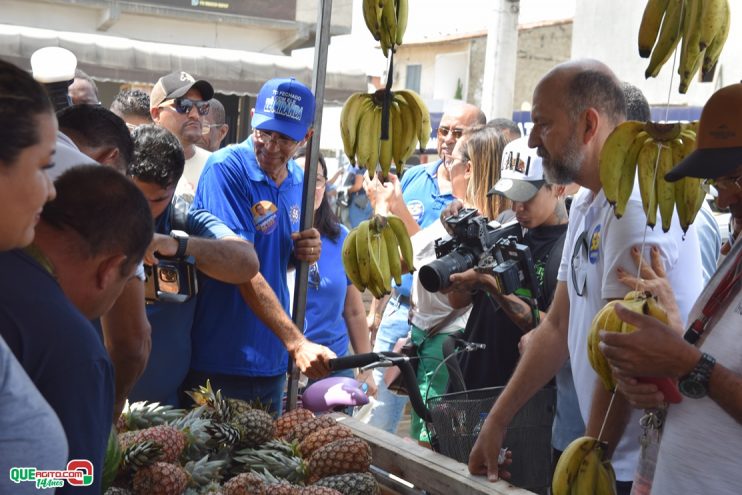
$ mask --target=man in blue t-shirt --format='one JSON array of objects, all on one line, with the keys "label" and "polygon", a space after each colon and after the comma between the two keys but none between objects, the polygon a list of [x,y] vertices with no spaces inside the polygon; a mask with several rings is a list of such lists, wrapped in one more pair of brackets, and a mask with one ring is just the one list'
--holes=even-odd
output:
[{"label": "man in blue t-shirt", "polygon": [[[237,236],[215,216],[202,209],[188,209],[188,204],[182,199],[173,195],[183,171],[185,161],[183,149],[177,138],[164,127],[145,125],[134,130],[134,158],[127,170],[127,174],[148,200],[155,224],[154,238],[145,255],[145,263],[151,266],[158,262],[158,256],[173,257],[180,259],[192,258],[196,268],[202,273],[228,284],[239,284],[250,280],[258,272],[259,262],[252,245]],[[147,305],[147,316],[152,328],[151,351],[146,368],[129,394],[129,401],[145,400],[179,407],[178,389],[183,382],[190,368],[191,348],[191,332],[197,297],[190,297],[186,302],[156,299]]]},{"label": "man in blue t-shirt", "polygon": [[[410,236],[436,221],[444,207],[453,200],[447,168],[443,166],[446,160],[450,160],[455,144],[465,129],[474,125],[487,123],[483,112],[476,106],[462,102],[446,107],[437,131],[437,149],[440,159],[430,164],[417,166],[405,172],[400,182],[404,204],[390,212],[400,217],[404,222]],[[402,285],[395,287],[385,307],[382,301],[376,301],[373,309],[378,315],[383,310],[374,345],[374,352],[391,351],[398,339],[406,336],[409,330],[408,317],[410,306],[410,295],[412,275],[403,275]],[[368,418],[368,423],[392,433],[396,431],[407,398],[398,396],[389,391],[384,383],[382,370],[374,370],[374,377],[378,390],[375,404]],[[366,186],[370,200],[375,202],[375,187],[376,181]],[[397,177],[390,177],[393,182]]]},{"label": "man in blue t-shirt", "polygon": [[55,493],[100,494],[105,451],[113,417],[114,397],[114,379],[111,361],[95,329],[89,321],[105,313],[119,296],[126,282],[132,278],[152,237],[153,225],[146,201],[139,190],[121,174],[108,167],[85,165],[70,169],[55,181],[57,197],[44,207],[33,244],[27,249],[0,253],[0,333],[42,395],[57,414],[68,439],[70,459],[88,460],[92,463],[94,480],[90,486],[73,486],[67,483]]},{"label": "man in blue t-shirt", "polygon": [[311,125],[314,114],[314,97],[308,87],[292,79],[270,79],[261,89],[251,114],[253,133],[243,143],[216,151],[207,162],[200,178],[193,207],[205,209],[219,218],[234,232],[254,246],[260,260],[260,272],[248,282],[237,286],[221,282],[209,276],[202,277],[192,330],[193,348],[191,371],[185,383],[186,390],[210,380],[213,388],[220,388],[225,395],[248,400],[259,399],[275,412],[280,412],[287,365],[287,350],[301,371],[311,378],[318,378],[330,372],[326,361],[336,356],[330,349],[310,343],[288,317],[289,301],[286,274],[289,265],[298,260],[314,263],[319,258],[321,245],[319,232],[313,228],[299,232],[304,175],[302,170],[291,158],[312,134]]}]

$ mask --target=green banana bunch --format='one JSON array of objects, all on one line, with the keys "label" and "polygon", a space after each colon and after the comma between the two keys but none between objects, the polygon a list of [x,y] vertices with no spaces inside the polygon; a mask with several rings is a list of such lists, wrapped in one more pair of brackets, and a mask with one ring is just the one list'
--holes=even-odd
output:
[{"label": "green banana bunch", "polygon": [[685,180],[670,184],[664,180],[665,174],[695,149],[695,130],[698,122],[665,124],[649,122],[626,121],[615,128],[604,143],[599,160],[601,182],[606,198],[613,207],[617,219],[623,216],[633,189],[637,172],[643,207],[650,227],[656,224],[658,207],[662,220],[662,226],[664,233],[670,229],[674,209],[677,205],[681,225],[685,231],[695,218],[704,198],[699,181]]},{"label": "green banana bunch", "polygon": [[369,220],[365,220],[349,233],[344,242],[342,250],[342,259],[345,272],[355,287],[362,292],[368,289],[376,298],[380,298],[391,293],[391,284],[392,278],[399,286],[403,272],[402,261],[403,259],[409,273],[414,271],[412,259],[412,245],[402,220],[393,215],[384,216],[375,215]]},{"label": "green banana bunch", "polygon": [[614,300],[607,303],[593,318],[588,336],[588,357],[592,367],[607,390],[612,392],[615,388],[615,383],[608,363],[599,348],[599,334],[600,330],[621,333],[630,333],[636,330],[635,327],[622,321],[615,312],[615,305],[620,304],[635,312],[652,316],[667,324],[668,319],[666,312],[653,296],[649,292],[632,291],[627,293],[623,300]]},{"label": "green banana bunch", "polygon": [[387,90],[380,90],[374,93],[354,93],[346,101],[342,109],[340,119],[340,127],[344,150],[352,164],[368,169],[370,177],[373,178],[378,164],[384,178],[388,174],[393,162],[400,173],[405,162],[414,152],[419,140],[421,151],[427,143],[431,130],[430,117],[427,107],[419,95],[410,90],[400,90],[393,93],[391,100],[389,115],[389,135],[387,140],[381,140],[382,107]]},{"label": "green banana bunch", "polygon": [[388,57],[390,52],[395,52],[397,46],[402,44],[404,35],[407,25],[409,14],[408,0],[363,0],[362,5],[362,9],[365,23],[375,40],[379,42],[385,57]]},{"label": "green banana bunch", "polygon": [[656,77],[682,39],[678,72],[680,76],[679,93],[686,93],[691,81],[700,69],[705,78],[712,73],[728,36],[730,23],[729,0],[648,0],[639,29],[638,44],[640,56],[644,58],[650,57],[650,61],[645,73],[646,78]]},{"label": "green banana bunch", "polygon": [[560,457],[555,469],[552,481],[552,495],[591,494],[616,494],[615,481],[615,474],[609,461],[604,459],[607,445],[596,438],[583,436],[570,443]]}]

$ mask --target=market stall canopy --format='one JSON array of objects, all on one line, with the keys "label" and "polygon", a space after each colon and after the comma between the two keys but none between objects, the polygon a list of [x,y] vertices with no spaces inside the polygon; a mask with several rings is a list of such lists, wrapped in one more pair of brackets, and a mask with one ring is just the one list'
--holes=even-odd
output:
[{"label": "market stall canopy", "polygon": [[[73,52],[78,60],[78,67],[100,81],[143,83],[152,84],[162,75],[178,70],[183,70],[197,77],[207,79],[219,93],[255,96],[266,80],[278,77],[293,77],[306,84],[311,84],[312,67],[290,57],[235,50],[146,42],[119,37],[83,33],[67,32],[0,24],[0,57],[10,61],[21,67],[30,68],[29,60],[32,53],[38,49],[47,46],[60,46]],[[360,72],[327,72],[325,100],[342,102],[353,92],[367,90],[366,75]]]}]

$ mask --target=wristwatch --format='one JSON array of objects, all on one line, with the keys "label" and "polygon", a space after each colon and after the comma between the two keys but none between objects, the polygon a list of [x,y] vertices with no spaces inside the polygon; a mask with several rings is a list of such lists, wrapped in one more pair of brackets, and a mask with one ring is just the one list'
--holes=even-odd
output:
[{"label": "wristwatch", "polygon": [[690,398],[697,399],[705,397],[708,392],[708,385],[710,380],[711,374],[716,362],[715,358],[706,353],[702,353],[701,357],[693,370],[688,374],[682,377],[678,384],[679,391],[684,395]]},{"label": "wristwatch", "polygon": [[179,230],[172,230],[170,234],[171,237],[178,241],[178,247],[174,257],[180,258],[184,257],[186,253],[187,245],[189,236],[186,232]]}]

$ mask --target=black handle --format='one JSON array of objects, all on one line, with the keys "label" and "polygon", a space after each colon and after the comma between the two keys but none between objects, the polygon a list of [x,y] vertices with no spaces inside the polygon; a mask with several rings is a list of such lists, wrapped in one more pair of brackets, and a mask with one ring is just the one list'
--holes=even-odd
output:
[{"label": "black handle", "polygon": [[329,366],[332,371],[342,370],[362,367],[379,361],[382,359],[380,355],[376,353],[364,353],[362,354],[356,354],[329,360]]}]

